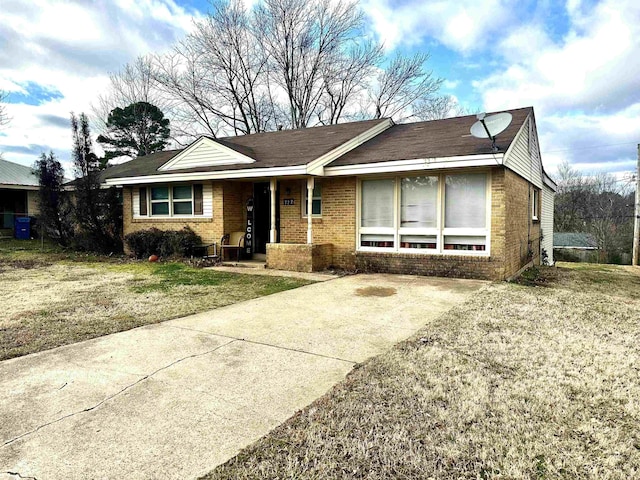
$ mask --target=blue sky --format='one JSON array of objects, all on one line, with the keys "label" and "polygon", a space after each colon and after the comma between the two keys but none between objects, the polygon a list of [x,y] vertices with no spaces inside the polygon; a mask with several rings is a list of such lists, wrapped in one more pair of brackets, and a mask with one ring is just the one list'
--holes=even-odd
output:
[{"label": "blue sky", "polygon": [[[563,159],[585,172],[606,171],[622,175],[635,169],[636,145],[640,140],[640,3],[636,0],[521,0],[402,0],[360,0],[367,18],[367,33],[383,41],[388,53],[430,51],[429,69],[444,79],[443,93],[454,95],[466,109],[491,111],[534,105],[545,167],[551,174]],[[163,51],[191,30],[193,19],[206,14],[208,2],[201,0],[97,0],[93,2],[53,0],[3,0],[0,18],[0,89],[10,92],[8,110],[13,122],[0,131],[0,151],[5,159],[30,166],[42,150],[52,150],[68,162],[71,142],[68,120],[69,112],[91,112],[91,105],[108,84],[108,75],[139,55]]]}]

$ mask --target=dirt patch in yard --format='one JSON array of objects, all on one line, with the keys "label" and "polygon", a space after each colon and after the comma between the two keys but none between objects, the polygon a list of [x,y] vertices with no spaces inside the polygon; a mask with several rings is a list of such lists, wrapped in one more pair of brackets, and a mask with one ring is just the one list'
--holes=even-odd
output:
[{"label": "dirt patch in yard", "polygon": [[113,263],[59,262],[48,264],[44,261],[20,259],[2,262],[0,272],[0,294],[2,310],[0,317],[0,360],[9,358],[173,318],[195,313],[310,283],[306,281],[276,277],[259,277],[221,273],[188,267],[180,263],[150,264],[138,262],[117,264]]},{"label": "dirt patch in yard", "polygon": [[449,311],[406,342],[356,368],[342,384],[209,475],[206,479],[288,478],[521,479],[569,478],[590,479],[617,479],[640,478],[640,302],[640,276],[625,267],[584,267],[576,268],[542,268],[522,284],[493,284],[484,288],[468,302]]},{"label": "dirt patch in yard", "polygon": [[366,297],[387,297],[395,295],[398,291],[394,288],[386,287],[378,287],[372,286],[368,287],[360,288],[356,290],[356,295]]}]

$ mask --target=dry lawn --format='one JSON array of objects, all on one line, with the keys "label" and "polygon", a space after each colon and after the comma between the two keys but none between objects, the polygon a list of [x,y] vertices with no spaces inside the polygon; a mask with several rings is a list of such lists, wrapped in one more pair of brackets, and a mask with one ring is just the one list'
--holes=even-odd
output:
[{"label": "dry lawn", "polygon": [[195,313],[311,283],[295,279],[231,274],[193,268],[180,263],[153,264],[117,259],[71,255],[58,252],[10,248],[8,243],[0,245],[0,278],[0,360],[2,360],[181,316]]},{"label": "dry lawn", "polygon": [[623,479],[640,478],[640,276],[629,267],[567,265],[530,272],[517,284],[491,284],[465,304],[455,308],[394,349],[357,367],[339,386],[207,476],[206,479],[327,479],[350,478],[383,479],[535,479],[556,478]]}]

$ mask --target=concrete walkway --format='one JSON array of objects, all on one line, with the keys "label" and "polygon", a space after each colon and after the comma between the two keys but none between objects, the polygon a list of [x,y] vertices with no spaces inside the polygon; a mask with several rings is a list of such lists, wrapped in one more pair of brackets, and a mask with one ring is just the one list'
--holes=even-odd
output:
[{"label": "concrete walkway", "polygon": [[229,458],[329,390],[347,374],[355,364],[388,349],[479,288],[484,282],[384,275],[359,275],[340,278],[236,304],[212,311],[112,335],[11,360],[0,362],[0,479],[34,478],[42,479],[190,479],[206,473]]}]

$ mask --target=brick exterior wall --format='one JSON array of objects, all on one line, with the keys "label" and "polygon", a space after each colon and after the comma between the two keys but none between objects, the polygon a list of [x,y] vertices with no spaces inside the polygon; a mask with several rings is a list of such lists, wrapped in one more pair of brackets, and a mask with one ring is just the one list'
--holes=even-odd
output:
[{"label": "brick exterior wall", "polygon": [[[540,224],[532,220],[529,192],[533,195],[533,185],[515,173],[503,167],[494,167],[491,172],[491,248],[489,257],[457,255],[429,255],[394,253],[356,252],[356,265],[358,270],[368,272],[402,273],[496,280],[503,280],[513,275],[531,260],[536,264],[540,264]],[[533,258],[528,255],[529,245],[534,253]]]},{"label": "brick exterior wall", "polygon": [[[404,273],[498,280],[508,278],[529,262],[540,263],[540,224],[532,220],[531,209],[533,186],[526,180],[504,167],[493,167],[491,171],[491,199],[490,256],[410,254],[400,253],[356,252],[356,197],[357,181],[356,177],[336,178],[324,178],[317,180],[322,186],[322,217],[313,219],[313,245],[307,245],[307,219],[304,215],[303,190],[306,186],[306,179],[279,181],[280,223],[279,227],[280,243],[267,245],[267,261],[270,268],[304,271],[316,271],[331,267],[372,272]],[[123,194],[124,208],[124,233],[150,228],[178,230],[188,225],[207,242],[219,241],[223,233],[244,230],[246,223],[245,201],[253,194],[253,182],[212,182],[213,200],[213,219],[132,219],[132,187],[125,187]],[[295,200],[293,205],[283,205],[284,198]],[[530,249],[534,252],[533,259],[528,253]]]},{"label": "brick exterior wall", "polygon": [[[322,191],[322,218],[313,218],[313,244],[333,244],[332,266],[353,271],[355,267],[356,205],[356,187],[357,183],[355,176],[345,178],[324,178],[317,180],[321,185]],[[289,180],[280,182],[280,243],[305,244],[307,240],[307,218],[303,216],[304,209],[302,188],[306,189],[306,179],[304,180]],[[284,206],[283,201],[284,197],[294,199],[294,205]]]},{"label": "brick exterior wall", "polygon": [[123,192],[123,229],[124,235],[137,231],[146,229],[155,228],[162,230],[179,230],[187,226],[202,238],[204,243],[210,243],[219,241],[223,233],[223,185],[220,181],[212,183],[213,207],[213,218],[196,218],[184,219],[162,218],[133,218],[133,210],[132,206],[133,192],[133,187],[124,187]]},{"label": "brick exterior wall", "polygon": [[321,271],[326,269],[332,264],[332,254],[333,246],[330,244],[299,244],[271,243],[267,245],[267,267],[272,269],[305,272]]},{"label": "brick exterior wall", "polygon": [[[506,211],[505,224],[505,269],[504,278],[510,277],[532,260],[536,265],[540,265],[540,222],[532,220],[532,206],[534,186],[511,170],[504,169],[505,187],[506,198],[504,203]],[[533,254],[528,254],[530,249]]]}]

